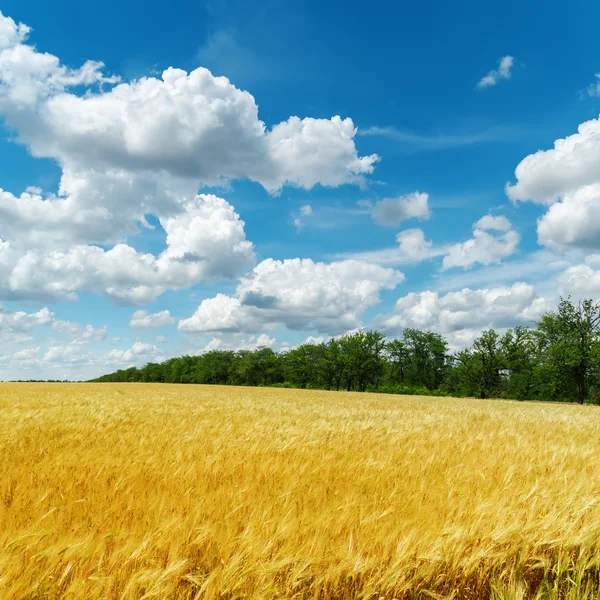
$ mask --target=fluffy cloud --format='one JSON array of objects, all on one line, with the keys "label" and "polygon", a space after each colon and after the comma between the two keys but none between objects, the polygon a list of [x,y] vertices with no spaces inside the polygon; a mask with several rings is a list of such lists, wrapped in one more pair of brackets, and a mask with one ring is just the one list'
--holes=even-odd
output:
[{"label": "fluffy cloud", "polygon": [[43,363],[58,364],[63,365],[68,364],[72,365],[77,364],[83,364],[88,362],[91,358],[86,346],[79,342],[75,341],[68,344],[51,346],[44,355],[42,359]]},{"label": "fluffy cloud", "polygon": [[432,251],[433,243],[425,238],[425,233],[420,229],[416,228],[402,231],[398,234],[396,238],[399,245],[399,254],[408,262],[419,262],[432,256]]},{"label": "fluffy cloud", "polygon": [[448,248],[445,246],[434,246],[431,240],[426,239],[425,234],[420,228],[405,229],[396,235],[397,246],[377,250],[373,250],[362,252],[341,254],[336,257],[341,258],[346,258],[358,260],[362,260],[386,266],[395,266],[407,264],[416,263],[441,256],[447,253]]},{"label": "fluffy cloud", "polygon": [[506,185],[507,194],[512,201],[530,201],[550,206],[538,222],[538,242],[559,251],[569,248],[600,248],[600,213],[598,208],[600,197],[600,173],[598,169],[600,158],[600,118],[581,123],[577,133],[555,141],[553,149],[537,152],[528,156],[520,162],[515,171],[516,183]]},{"label": "fluffy cloud", "polygon": [[592,298],[596,300],[600,299],[600,254],[589,255],[585,260],[584,263],[570,266],[561,273],[557,278],[560,295],[565,296],[572,295],[575,299],[584,298]]},{"label": "fluffy cloud", "polygon": [[54,318],[54,314],[46,306],[37,312],[33,313],[28,313],[21,311],[16,312],[0,308],[0,334],[10,334],[28,332],[39,327],[52,324]]},{"label": "fluffy cloud", "polygon": [[137,310],[132,316],[129,322],[129,327],[147,329],[159,328],[175,322],[175,320],[171,315],[169,310],[165,310],[155,313],[150,314],[147,310]]},{"label": "fluffy cloud", "polygon": [[[89,60],[76,70],[63,65],[56,56],[42,53],[26,42],[30,29],[0,14],[0,117],[33,156],[57,161],[63,172],[56,195],[32,188],[17,196],[0,189],[0,279],[5,282],[0,294],[12,298],[74,298],[80,289],[105,294],[119,302],[148,302],[167,289],[185,288],[204,280],[235,278],[254,264],[252,245],[245,239],[244,224],[225,200],[195,194],[201,184],[219,184],[241,177],[258,182],[274,194],[287,184],[309,189],[316,185],[335,186],[349,183],[362,184],[364,176],[372,172],[378,156],[359,156],[354,141],[357,130],[350,118],[317,119],[292,117],[269,128],[260,120],[254,96],[200,67],[190,73],[170,67],[161,75],[121,83],[118,77],[104,74],[104,64]],[[156,215],[167,236],[167,249],[158,256],[140,253],[123,242],[123,237],[147,226],[147,214]],[[89,244],[115,244],[111,249]]]},{"label": "fluffy cloud", "polygon": [[557,250],[564,250],[570,247],[589,248],[600,249],[600,183],[587,186],[565,194],[560,201],[553,204],[539,220],[537,230],[539,243]]},{"label": "fluffy cloud", "polygon": [[386,198],[376,203],[372,208],[371,215],[374,221],[378,224],[384,226],[395,226],[407,219],[416,218],[421,220],[430,218],[430,212],[428,202],[429,195],[425,193],[414,192],[413,193],[395,198]]},{"label": "fluffy cloud", "polygon": [[379,302],[379,294],[382,289],[393,289],[404,278],[400,272],[362,261],[350,260],[328,263],[315,262],[309,259],[290,259],[282,261],[267,259],[256,266],[250,274],[241,279],[234,296],[219,294],[202,302],[192,317],[180,321],[178,327],[180,331],[195,332],[256,332],[282,324],[293,330],[305,329],[334,334],[359,326],[362,313]]},{"label": "fluffy cloud", "polygon": [[580,124],[577,133],[554,142],[554,148],[546,151],[541,150],[524,158],[516,168],[515,175],[517,182],[513,185],[507,183],[506,192],[512,201],[532,201],[550,205],[566,194],[588,185],[600,182],[598,166],[600,158],[600,119],[595,119]]},{"label": "fluffy cloud", "polygon": [[29,250],[19,257],[5,279],[5,294],[9,294],[41,298],[74,299],[78,290],[86,290],[103,294],[116,301],[125,304],[137,304],[151,301],[166,290],[185,288],[204,280],[216,280],[238,276],[254,263],[253,245],[246,240],[243,221],[226,201],[213,195],[198,195],[184,206],[184,213],[160,220],[167,234],[167,248],[158,256],[138,252],[128,244],[117,244],[108,251],[96,246],[80,245],[71,247],[66,251],[38,249]]},{"label": "fluffy cloud", "polygon": [[66,333],[71,336],[72,340],[77,342],[86,341],[92,341],[103,340],[107,337],[108,328],[106,325],[100,328],[96,328],[89,324],[84,327],[77,323],[61,320],[56,320],[52,322],[51,328],[55,331],[62,333]]},{"label": "fluffy cloud", "polygon": [[154,362],[164,360],[164,355],[161,349],[154,345],[137,341],[129,349],[125,350],[114,349],[100,357],[99,363],[105,366],[118,366],[121,368],[126,368],[130,366],[139,366],[149,362]]},{"label": "fluffy cloud", "polygon": [[28,28],[0,15],[3,44],[0,49],[0,108],[10,126],[18,132],[20,142],[26,144],[34,156],[57,159],[61,164],[83,169],[122,169],[132,172],[164,171],[179,177],[193,177],[198,183],[216,184],[229,179],[249,178],[259,182],[271,191],[277,191],[286,183],[306,188],[319,184],[333,186],[361,181],[362,176],[371,172],[378,156],[359,157],[353,139],[357,131],[350,118],[317,119],[292,117],[268,130],[258,116],[258,108],[252,95],[235,87],[224,77],[215,77],[207,69],[199,68],[190,73],[173,67],[165,70],[160,78],[146,77],[80,96],[68,91],[75,86],[89,86],[96,83],[115,84],[119,78],[103,76],[101,62],[89,61],[75,71],[62,65],[57,57],[40,53],[26,42]]},{"label": "fluffy cloud", "polygon": [[500,80],[505,79],[509,79],[511,76],[511,72],[514,62],[514,57],[508,55],[501,58],[498,62],[498,68],[491,71],[478,82],[477,87],[481,89],[491,87],[497,85]]},{"label": "fluffy cloud", "polygon": [[[511,229],[510,221],[502,216],[492,216],[488,215],[483,217],[473,225],[473,238],[461,243],[451,246],[443,260],[442,265],[443,270],[458,267],[468,268],[477,263],[485,265],[499,262],[504,258],[508,257],[516,252],[520,239],[519,233]],[[500,234],[493,234],[489,231],[504,232]]]},{"label": "fluffy cloud", "polygon": [[429,329],[447,335],[453,345],[460,347],[470,344],[481,330],[489,327],[504,328],[520,324],[529,324],[550,308],[545,299],[538,297],[533,286],[523,282],[518,282],[509,287],[501,287],[485,289],[466,289],[441,295],[437,292],[429,291],[408,294],[397,301],[395,308],[396,314],[379,316],[376,320],[377,327],[392,335],[400,333],[406,327]]}]

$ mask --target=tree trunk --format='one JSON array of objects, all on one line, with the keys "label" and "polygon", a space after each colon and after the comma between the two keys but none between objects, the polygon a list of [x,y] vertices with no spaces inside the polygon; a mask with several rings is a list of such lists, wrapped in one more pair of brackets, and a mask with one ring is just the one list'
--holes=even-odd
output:
[{"label": "tree trunk", "polygon": [[585,375],[582,376],[580,372],[578,375],[578,404],[583,405],[584,403],[586,393],[585,386]]}]

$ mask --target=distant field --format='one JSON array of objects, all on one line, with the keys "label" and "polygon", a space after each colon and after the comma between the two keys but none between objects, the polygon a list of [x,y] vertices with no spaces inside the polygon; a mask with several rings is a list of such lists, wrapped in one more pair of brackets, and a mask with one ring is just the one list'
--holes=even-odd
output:
[{"label": "distant field", "polygon": [[254,388],[128,384],[0,384],[0,599],[24,598],[130,599],[137,598],[496,598],[600,598],[600,408],[583,406]]}]

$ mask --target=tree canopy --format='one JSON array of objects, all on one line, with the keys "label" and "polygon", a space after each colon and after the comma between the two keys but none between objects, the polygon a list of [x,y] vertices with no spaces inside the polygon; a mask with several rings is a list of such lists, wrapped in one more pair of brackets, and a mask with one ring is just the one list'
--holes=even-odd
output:
[{"label": "tree canopy", "polygon": [[600,398],[600,304],[585,299],[575,304],[568,298],[560,301],[556,310],[544,314],[533,327],[518,326],[500,333],[492,329],[484,330],[468,349],[452,352],[446,340],[437,333],[407,327],[400,338],[387,339],[378,331],[360,331],[318,344],[303,344],[291,350],[276,352],[266,347],[249,350],[212,350],[197,356],[184,356],[138,368],[133,367],[100,377],[94,381],[128,381],[289,387],[337,390],[472,396],[484,399],[490,397],[586,402],[597,402]]}]

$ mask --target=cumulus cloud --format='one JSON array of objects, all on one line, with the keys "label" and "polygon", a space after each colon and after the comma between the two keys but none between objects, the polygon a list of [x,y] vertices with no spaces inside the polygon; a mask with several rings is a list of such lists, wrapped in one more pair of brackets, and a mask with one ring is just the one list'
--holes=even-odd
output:
[{"label": "cumulus cloud", "polygon": [[425,193],[414,192],[410,194],[393,198],[386,198],[374,204],[371,213],[372,218],[378,225],[387,226],[395,226],[407,219],[416,218],[420,220],[429,219],[430,213],[428,202],[429,195]]},{"label": "cumulus cloud", "polygon": [[68,90],[74,86],[118,83],[118,78],[104,76],[102,63],[91,60],[75,71],[62,65],[57,57],[39,52],[25,42],[29,29],[1,15],[4,45],[0,49],[0,107],[8,122],[18,133],[20,142],[26,144],[34,155],[57,159],[61,164],[96,169],[116,168],[133,172],[164,171],[176,176],[195,178],[198,183],[217,184],[228,179],[249,178],[259,182],[271,191],[278,191],[285,183],[307,188],[319,184],[334,186],[360,181],[362,176],[371,172],[378,156],[359,157],[353,140],[357,130],[350,119],[317,119],[292,117],[268,130],[258,116],[258,108],[252,94],[236,88],[226,77],[215,77],[207,69],[199,68],[190,73],[173,67],[166,69],[160,78],[145,77],[79,96]]},{"label": "cumulus cloud", "polygon": [[29,313],[22,311],[12,311],[4,308],[0,308],[0,334],[11,334],[28,332],[40,327],[51,324],[54,319],[54,314],[46,306],[40,310],[34,313]]},{"label": "cumulus cloud", "polygon": [[514,57],[507,55],[498,60],[498,68],[492,70],[478,82],[477,87],[481,89],[495,86],[502,80],[509,79],[511,76],[511,71],[514,64]]},{"label": "cumulus cloud", "polygon": [[81,245],[73,246],[65,251],[34,248],[25,252],[8,271],[4,284],[6,293],[35,298],[75,299],[78,291],[85,290],[105,295],[121,304],[136,304],[150,302],[166,290],[185,288],[204,280],[216,280],[238,276],[254,263],[255,258],[252,243],[246,240],[243,221],[227,201],[212,195],[198,195],[184,206],[183,213],[160,220],[167,234],[165,250],[158,256],[138,252],[128,244],[118,244],[107,251],[97,246]]},{"label": "cumulus cloud", "polygon": [[51,346],[44,355],[41,361],[45,363],[65,365],[66,364],[82,364],[86,363],[90,360],[91,356],[86,347],[79,342],[76,341],[69,344]]},{"label": "cumulus cloud", "polygon": [[538,221],[538,240],[540,244],[560,251],[570,248],[600,248],[600,224],[598,207],[600,198],[600,173],[598,166],[600,159],[600,118],[581,123],[577,133],[555,141],[552,149],[539,151],[524,158],[515,169],[516,183],[506,185],[507,196],[513,201],[530,201],[549,206],[546,212]]},{"label": "cumulus cloud", "polygon": [[139,310],[134,312],[129,322],[129,327],[135,328],[148,329],[160,328],[166,325],[174,323],[175,319],[171,315],[169,310],[165,310],[155,313],[150,314],[147,310]]},{"label": "cumulus cloud", "polygon": [[587,257],[583,263],[569,266],[561,273],[557,277],[558,288],[561,295],[564,296],[572,295],[575,299],[584,298],[592,298],[596,300],[600,299],[600,254],[594,254]]},{"label": "cumulus cloud", "polygon": [[577,133],[554,142],[554,148],[549,150],[540,150],[526,157],[520,162],[515,171],[516,184],[507,184],[506,190],[509,198],[514,201],[532,201],[542,204],[551,205],[567,193],[588,185],[600,182],[600,175],[597,167],[600,159],[600,119],[595,119],[579,124]]},{"label": "cumulus cloud", "polygon": [[409,262],[419,262],[431,257],[433,245],[432,241],[426,239],[423,230],[417,228],[401,231],[396,237],[399,247],[399,252],[402,257]]},{"label": "cumulus cloud", "polygon": [[427,239],[422,229],[418,228],[406,229],[396,235],[397,246],[378,250],[341,254],[336,256],[366,261],[387,266],[395,266],[420,262],[443,256],[442,270],[458,267],[469,268],[476,264],[487,265],[498,262],[516,252],[520,237],[512,228],[510,221],[504,216],[485,215],[474,224],[474,237],[464,242],[452,245],[445,244],[435,245],[432,241]]},{"label": "cumulus cloud", "polygon": [[559,202],[554,203],[538,221],[537,231],[539,243],[556,250],[564,250],[570,247],[592,249],[600,249],[600,184],[594,184],[566,193]]},{"label": "cumulus cloud", "polygon": [[[442,270],[458,267],[469,268],[478,263],[485,265],[499,262],[504,258],[509,257],[517,251],[520,235],[515,231],[511,229],[510,221],[502,216],[496,216],[486,215],[474,224],[473,237],[466,241],[449,247],[447,253],[442,262]],[[489,233],[496,232],[502,233]]]},{"label": "cumulus cloud", "polygon": [[256,266],[251,273],[241,279],[234,296],[219,294],[202,302],[192,317],[179,321],[178,327],[180,331],[193,332],[257,332],[282,324],[293,330],[315,330],[325,333],[340,333],[359,326],[361,313],[380,302],[379,294],[382,289],[394,289],[403,279],[403,275],[398,271],[362,261],[350,260],[327,263],[315,262],[310,259],[290,259],[282,261],[267,259]]},{"label": "cumulus cloud", "polygon": [[[34,157],[53,159],[63,170],[57,194],[30,187],[19,196],[0,189],[0,280],[6,282],[0,294],[12,298],[74,298],[79,289],[104,294],[122,303],[148,302],[167,289],[185,288],[204,280],[235,278],[254,264],[252,245],[245,238],[243,222],[226,201],[196,193],[200,185],[222,184],[239,177],[256,181],[275,195],[285,184],[309,189],[317,185],[361,184],[379,159],[376,155],[360,156],[355,145],[356,128],[350,118],[317,119],[292,117],[269,128],[259,119],[255,97],[203,68],[188,72],[174,68],[166,69],[161,76],[121,82],[118,76],[106,74],[102,62],[88,61],[78,68],[67,67],[56,56],[38,51],[27,39],[30,28],[0,14],[0,118]],[[167,236],[167,249],[158,256],[138,253],[122,239],[148,226],[147,214],[156,215]]]},{"label": "cumulus cloud", "polygon": [[71,337],[73,341],[83,341],[102,340],[106,338],[108,332],[108,328],[106,325],[102,327],[95,327],[89,324],[84,327],[81,324],[73,322],[61,320],[53,320],[51,327],[54,331],[67,334]]},{"label": "cumulus cloud", "polygon": [[263,347],[265,347],[273,349],[277,343],[277,340],[263,333],[263,334],[251,336],[246,340],[244,340],[238,345],[237,350],[254,350]]},{"label": "cumulus cloud", "polygon": [[163,351],[155,345],[137,341],[130,348],[125,350],[115,349],[111,350],[107,353],[101,356],[97,362],[104,366],[119,366],[119,368],[126,368],[130,366],[140,366],[148,362],[157,362],[164,359]]},{"label": "cumulus cloud", "polygon": [[418,228],[413,228],[401,231],[396,236],[397,246],[375,250],[360,252],[353,252],[337,255],[337,258],[343,258],[361,260],[387,266],[396,266],[416,263],[441,256],[447,253],[447,246],[434,246],[433,242],[427,239],[422,229]]},{"label": "cumulus cloud", "polygon": [[442,295],[434,291],[426,291],[419,293],[411,293],[398,299],[395,308],[395,315],[381,315],[375,319],[376,325],[390,335],[397,335],[405,328],[410,327],[433,330],[447,336],[451,343],[457,347],[468,346],[481,330],[491,327],[502,329],[520,324],[529,325],[551,308],[545,299],[538,296],[533,286],[523,282],[519,282],[507,287],[476,289],[465,288],[459,291],[451,292]]}]

